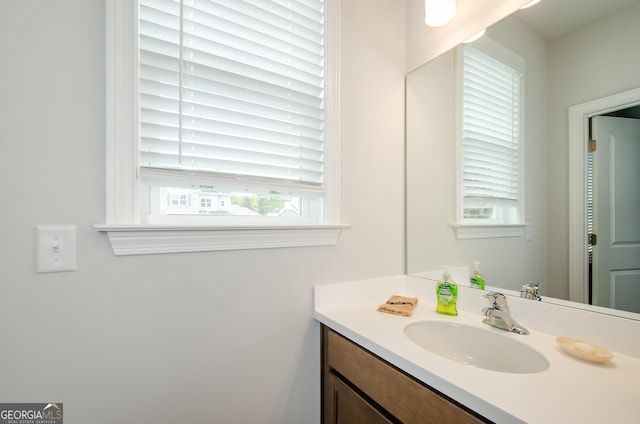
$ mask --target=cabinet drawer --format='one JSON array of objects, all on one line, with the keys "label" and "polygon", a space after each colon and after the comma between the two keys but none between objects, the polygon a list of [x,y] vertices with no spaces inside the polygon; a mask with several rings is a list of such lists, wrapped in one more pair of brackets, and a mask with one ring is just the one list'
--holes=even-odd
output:
[{"label": "cabinet drawer", "polygon": [[478,423],[489,422],[476,415],[378,357],[323,325],[325,366],[333,370],[343,377],[396,418],[404,423]]}]

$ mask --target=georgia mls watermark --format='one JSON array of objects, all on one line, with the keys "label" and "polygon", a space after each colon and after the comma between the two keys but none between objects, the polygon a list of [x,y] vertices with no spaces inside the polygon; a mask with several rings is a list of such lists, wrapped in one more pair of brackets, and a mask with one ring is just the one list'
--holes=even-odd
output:
[{"label": "georgia mls watermark", "polygon": [[0,424],[63,424],[63,403],[0,403]]}]

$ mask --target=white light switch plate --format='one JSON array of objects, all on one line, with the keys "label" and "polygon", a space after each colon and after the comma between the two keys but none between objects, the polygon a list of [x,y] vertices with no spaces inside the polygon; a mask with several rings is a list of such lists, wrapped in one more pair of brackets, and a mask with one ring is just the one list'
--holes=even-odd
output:
[{"label": "white light switch plate", "polygon": [[36,243],[36,272],[40,273],[70,271],[76,271],[76,226],[72,225],[40,225],[36,227],[37,232]]}]

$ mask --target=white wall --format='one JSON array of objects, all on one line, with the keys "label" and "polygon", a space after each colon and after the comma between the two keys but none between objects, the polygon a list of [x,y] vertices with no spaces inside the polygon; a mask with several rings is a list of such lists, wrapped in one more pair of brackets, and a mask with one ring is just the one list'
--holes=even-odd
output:
[{"label": "white wall", "polygon": [[[2,3],[0,11],[1,91],[0,101],[2,149],[0,173],[3,194],[0,281],[0,402],[64,402],[66,422],[95,424],[121,422],[311,423],[320,421],[319,328],[312,318],[312,285],[402,273],[404,269],[404,141],[405,4],[396,0],[342,0],[341,158],[342,219],[351,225],[335,247],[302,248],[126,257],[114,257],[106,237],[92,229],[105,218],[104,109],[104,2],[100,0],[24,0]],[[69,273],[39,274],[34,273],[34,227],[39,224],[74,224],[78,226],[78,271]]]}]

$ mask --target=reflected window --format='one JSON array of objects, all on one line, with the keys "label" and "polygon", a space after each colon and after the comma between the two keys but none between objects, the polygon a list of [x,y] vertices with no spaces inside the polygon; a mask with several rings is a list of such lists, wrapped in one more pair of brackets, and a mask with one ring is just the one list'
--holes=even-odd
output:
[{"label": "reflected window", "polygon": [[470,224],[519,224],[523,222],[522,209],[521,153],[522,149],[522,128],[521,121],[523,98],[524,59],[487,38],[482,38],[481,43],[467,44],[460,48],[458,65],[460,106],[459,120],[461,176],[460,174],[461,207],[459,211],[459,222]]}]

